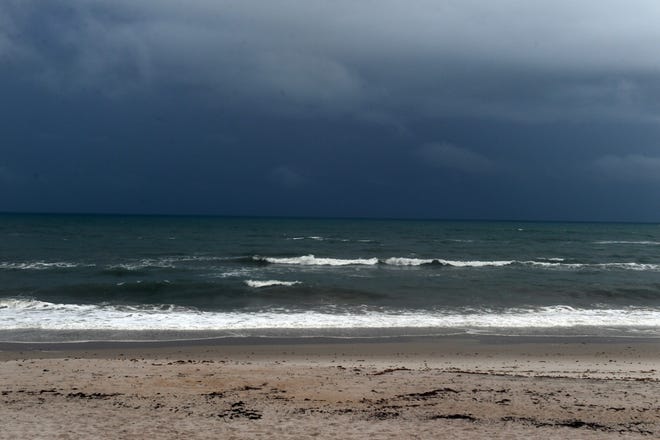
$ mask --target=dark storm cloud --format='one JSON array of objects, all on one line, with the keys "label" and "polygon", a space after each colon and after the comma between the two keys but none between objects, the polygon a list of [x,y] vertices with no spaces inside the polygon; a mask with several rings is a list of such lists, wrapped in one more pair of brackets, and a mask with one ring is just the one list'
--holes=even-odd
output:
[{"label": "dark storm cloud", "polygon": [[[0,2],[0,150],[0,210],[31,210],[308,215],[644,219],[660,219],[657,197],[660,148],[660,4],[655,1],[568,1],[306,0],[259,1],[199,0],[5,0]],[[627,197],[633,184],[636,198]]]},{"label": "dark storm cloud", "polygon": [[270,176],[273,182],[286,188],[294,188],[298,187],[303,184],[304,184],[305,180],[299,173],[293,170],[286,166],[280,166],[271,170]]},{"label": "dark storm cloud", "polygon": [[660,182],[660,157],[653,157],[637,154],[623,156],[607,155],[594,161],[594,165],[597,171],[602,173],[607,177],[630,182]]},{"label": "dark storm cloud", "polygon": [[436,143],[432,144],[427,144],[421,147],[418,151],[419,156],[428,164],[437,167],[453,169],[468,173],[473,173],[478,174],[491,172],[495,166],[491,160],[482,155],[465,148],[460,147],[447,143]]},{"label": "dark storm cloud", "polygon": [[0,166],[0,182],[6,184],[11,184],[16,182],[20,179],[15,172],[8,168],[3,166]]},{"label": "dark storm cloud", "polygon": [[637,1],[632,4],[613,1],[504,2],[418,0],[411,2],[387,1],[254,1],[86,0],[50,1],[16,0],[3,2],[0,46],[5,62],[26,62],[35,80],[62,91],[95,88],[112,95],[169,86],[199,87],[221,99],[230,99],[236,104],[266,103],[269,110],[308,114],[309,105],[317,111],[348,112],[364,117],[406,119],[417,114],[434,116],[459,115],[538,121],[557,119],[625,118],[636,120],[657,120],[660,115],[660,61],[658,53],[660,5],[653,1]]}]

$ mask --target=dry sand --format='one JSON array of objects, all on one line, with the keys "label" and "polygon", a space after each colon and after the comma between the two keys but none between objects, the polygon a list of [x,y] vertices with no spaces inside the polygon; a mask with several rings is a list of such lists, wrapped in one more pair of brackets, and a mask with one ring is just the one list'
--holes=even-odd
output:
[{"label": "dry sand", "polygon": [[475,438],[660,438],[660,343],[656,340],[624,340],[617,342],[599,340],[496,338],[420,338],[390,342],[326,341],[319,343],[280,341],[240,344],[235,341],[205,341],[157,344],[120,344],[30,345],[0,344],[0,439],[183,438],[322,438],[342,439]]}]

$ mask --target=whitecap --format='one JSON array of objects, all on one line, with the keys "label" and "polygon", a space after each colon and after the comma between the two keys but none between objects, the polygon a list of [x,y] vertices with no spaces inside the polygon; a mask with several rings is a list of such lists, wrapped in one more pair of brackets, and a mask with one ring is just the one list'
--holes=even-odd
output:
[{"label": "whitecap", "polygon": [[299,281],[290,281],[268,280],[244,280],[245,284],[250,287],[254,288],[258,288],[276,286],[292,286],[297,285],[302,283]]},{"label": "whitecap", "polygon": [[324,237],[320,236],[298,236],[294,237],[291,237],[287,239],[294,240],[308,240],[323,241],[328,240]]},{"label": "whitecap", "polygon": [[516,308],[500,311],[486,309],[457,311],[374,311],[364,310],[327,312],[278,310],[258,312],[201,311],[193,308],[168,305],[147,305],[135,306],[60,304],[24,299],[0,299],[0,330],[33,329],[62,330],[214,330],[281,329],[415,328],[450,328],[473,329],[512,328],[569,328],[574,327],[660,329],[660,308],[577,308],[561,305],[532,308]]},{"label": "whitecap", "polygon": [[515,263],[515,260],[499,260],[491,261],[469,260],[457,260],[435,259],[424,259],[400,257],[392,257],[385,260],[384,263],[388,265],[401,266],[417,266],[433,264],[437,264],[445,266],[460,267],[498,267],[507,266]]},{"label": "whitecap", "polygon": [[570,269],[593,269],[616,270],[650,271],[656,271],[660,270],[660,264],[651,264],[631,262],[594,263],[573,263],[551,262],[529,261],[524,261],[520,264],[549,268]]},{"label": "whitecap", "polygon": [[42,270],[57,269],[76,268],[82,266],[89,267],[93,267],[93,264],[83,264],[68,262],[53,262],[36,261],[32,262],[0,262],[0,269],[15,270]]},{"label": "whitecap", "polygon": [[150,268],[176,268],[178,263],[197,262],[225,261],[229,259],[229,257],[206,256],[202,255],[185,255],[183,256],[172,256],[157,258],[151,258],[136,260],[118,264],[106,266],[110,270],[121,269],[129,271],[137,271]]},{"label": "whitecap", "polygon": [[400,257],[392,257],[385,260],[385,264],[389,265],[400,266],[419,266],[427,264],[432,264],[435,260],[436,262],[439,260],[427,259],[412,258]]},{"label": "whitecap", "polygon": [[269,263],[276,264],[301,265],[306,266],[338,266],[361,265],[374,265],[378,264],[378,258],[372,258],[343,259],[331,258],[320,258],[310,254],[304,256],[287,258],[287,257],[280,258],[272,257],[261,257],[257,256],[253,257],[255,261],[265,261]]},{"label": "whitecap", "polygon": [[438,262],[444,265],[452,266],[457,267],[497,267],[508,266],[517,262],[513,260],[479,261],[480,260],[465,261],[449,260],[439,259]]},{"label": "whitecap", "polygon": [[641,271],[656,271],[660,270],[660,265],[658,264],[637,263],[633,262],[629,262],[625,263],[607,263],[597,264],[596,266],[604,268],[609,268],[630,270]]}]

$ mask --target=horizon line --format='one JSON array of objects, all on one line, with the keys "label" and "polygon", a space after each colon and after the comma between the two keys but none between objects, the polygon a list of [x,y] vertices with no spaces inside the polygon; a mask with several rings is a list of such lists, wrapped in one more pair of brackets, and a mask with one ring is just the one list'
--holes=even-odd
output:
[{"label": "horizon line", "polygon": [[658,224],[660,221],[628,220],[593,220],[559,219],[526,219],[504,218],[471,218],[449,217],[389,217],[367,216],[327,216],[305,215],[266,215],[244,214],[177,214],[155,213],[97,212],[52,212],[30,211],[0,211],[0,216],[55,216],[124,217],[164,217],[187,218],[211,218],[244,219],[270,219],[331,220],[364,220],[397,221],[426,221],[449,222],[513,222],[536,223],[597,223],[640,224]]}]

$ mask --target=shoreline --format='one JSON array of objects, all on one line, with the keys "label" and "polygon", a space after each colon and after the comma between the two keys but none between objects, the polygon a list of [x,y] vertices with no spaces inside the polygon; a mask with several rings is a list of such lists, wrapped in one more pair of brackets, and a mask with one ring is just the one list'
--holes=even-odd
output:
[{"label": "shoreline", "polygon": [[374,347],[397,346],[401,349],[407,346],[420,346],[437,351],[456,349],[462,343],[491,352],[493,346],[539,345],[539,349],[548,344],[552,345],[593,347],[597,346],[612,347],[634,345],[647,346],[660,357],[660,337],[618,336],[610,336],[504,335],[486,335],[460,334],[453,335],[373,336],[300,336],[296,337],[270,336],[227,336],[200,338],[145,340],[97,340],[37,342],[25,341],[0,341],[0,360],[14,352],[34,353],[43,352],[58,353],[96,351],[132,350],[148,352],[163,349],[187,349],[214,348],[232,351],[254,349],[260,347],[288,347],[306,351],[325,346],[357,346]]},{"label": "shoreline", "polygon": [[500,328],[491,328],[487,330],[476,328],[426,327],[383,327],[323,328],[267,328],[236,330],[111,330],[83,329],[79,330],[65,329],[56,330],[35,328],[7,329],[0,330],[0,344],[35,344],[130,343],[139,344],[191,342],[202,341],[229,341],[229,343],[244,341],[295,341],[317,340],[330,341],[352,340],[359,341],[399,340],[443,338],[519,339],[542,340],[546,339],[591,340],[660,340],[660,327],[648,328],[593,326],[571,326],[573,327]]}]

